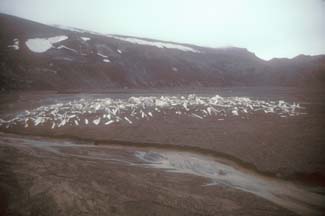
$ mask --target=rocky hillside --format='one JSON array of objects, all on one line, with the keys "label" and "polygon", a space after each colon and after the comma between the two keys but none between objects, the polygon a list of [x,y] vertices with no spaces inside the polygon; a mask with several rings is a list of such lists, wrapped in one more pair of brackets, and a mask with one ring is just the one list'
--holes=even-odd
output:
[{"label": "rocky hillside", "polygon": [[0,89],[5,90],[99,90],[122,88],[157,88],[166,87],[255,86],[322,86],[325,82],[325,55],[317,56],[306,56],[302,55],[292,59],[274,59],[267,61],[260,59],[246,49],[238,48],[209,48],[192,45],[116,35],[105,35],[78,29],[66,28],[59,26],[50,26],[8,15],[0,14]]}]

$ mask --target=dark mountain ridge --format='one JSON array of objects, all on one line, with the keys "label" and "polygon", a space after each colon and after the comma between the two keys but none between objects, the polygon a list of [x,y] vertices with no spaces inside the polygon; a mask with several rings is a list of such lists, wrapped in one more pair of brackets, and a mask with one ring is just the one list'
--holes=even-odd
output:
[{"label": "dark mountain ridge", "polygon": [[100,90],[122,88],[154,88],[177,87],[213,87],[236,86],[284,86],[307,87],[322,87],[325,83],[325,55],[313,56],[300,55],[292,59],[274,59],[267,61],[260,59],[246,49],[233,47],[223,48],[210,48],[143,38],[114,35],[105,35],[78,29],[64,29],[58,26],[50,26],[8,15],[0,14],[0,86],[2,90]]}]

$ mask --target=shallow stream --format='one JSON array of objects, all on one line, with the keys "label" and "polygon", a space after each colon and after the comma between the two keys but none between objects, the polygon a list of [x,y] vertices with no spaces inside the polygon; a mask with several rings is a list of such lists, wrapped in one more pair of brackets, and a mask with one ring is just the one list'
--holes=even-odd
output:
[{"label": "shallow stream", "polygon": [[221,158],[197,152],[189,151],[185,148],[182,150],[172,150],[167,148],[143,147],[120,145],[95,145],[91,143],[83,143],[79,141],[56,139],[51,139],[39,137],[22,136],[0,133],[0,145],[9,145],[23,150],[33,154],[38,157],[42,157],[41,151],[63,157],[73,157],[82,158],[86,160],[102,160],[120,163],[130,166],[158,169],[163,171],[187,174],[203,177],[207,179],[207,184],[201,186],[211,187],[216,186],[229,187],[250,193],[265,199],[301,215],[322,215],[324,212],[325,201],[324,188],[318,187],[311,187],[299,184],[278,178],[265,175],[238,163],[225,158]]}]

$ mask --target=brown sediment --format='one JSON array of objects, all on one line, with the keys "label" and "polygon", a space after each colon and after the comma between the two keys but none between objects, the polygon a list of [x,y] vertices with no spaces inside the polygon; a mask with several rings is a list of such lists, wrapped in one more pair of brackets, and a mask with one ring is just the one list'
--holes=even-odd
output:
[{"label": "brown sediment", "polygon": [[[18,149],[30,149],[28,154],[43,158],[48,154],[66,158],[88,161],[95,163],[108,161],[115,164],[120,164],[133,167],[147,165],[154,168],[167,169],[171,169],[175,172],[192,174],[212,180],[214,184],[223,184],[228,187],[233,188],[252,193],[302,215],[319,215],[322,210],[325,197],[309,191],[305,186],[292,184],[290,181],[285,181],[258,173],[245,167],[237,162],[232,161],[228,158],[223,158],[219,156],[197,152],[190,149],[177,149],[161,146],[158,148],[147,144],[141,145],[120,143],[107,145],[98,145],[90,144],[84,141],[82,145],[77,140],[54,139],[50,139],[39,137],[32,137],[2,134],[2,145],[12,146]],[[144,154],[143,157],[135,156],[139,153]],[[63,175],[57,173],[56,176]]]},{"label": "brown sediment", "polygon": [[23,135],[27,138],[35,138],[41,140],[45,138],[51,140],[60,142],[63,141],[68,141],[75,142],[81,144],[88,144],[96,146],[123,147],[133,147],[145,150],[162,150],[179,152],[183,152],[194,153],[210,157],[222,162],[222,161],[232,165],[233,166],[239,166],[253,171],[262,175],[276,178],[286,180],[295,181],[298,183],[305,184],[313,186],[325,186],[325,176],[319,173],[295,173],[291,175],[280,176],[276,173],[259,169],[253,163],[249,163],[238,158],[232,155],[227,154],[223,152],[219,152],[208,149],[201,148],[198,146],[192,146],[180,145],[161,143],[137,142],[126,141],[120,140],[107,140],[105,139],[101,140],[97,139],[81,138],[79,136],[63,135],[47,136],[49,135],[39,135],[37,136],[28,134],[21,133],[17,133],[13,134],[0,132],[0,135]]},{"label": "brown sediment", "polygon": [[[324,175],[320,173],[297,173],[288,178],[291,180],[295,180],[299,182],[303,182],[310,185],[325,187],[325,175]],[[325,190],[322,192],[325,193]]]},{"label": "brown sediment", "polygon": [[[263,212],[268,212],[269,215],[294,215],[294,213],[248,193],[222,186],[201,187],[208,182],[202,177],[183,174],[175,174],[163,172],[159,170],[144,168],[144,163],[132,157],[134,150],[138,147],[121,147],[99,146],[83,144],[69,147],[68,143],[56,142],[53,151],[46,147],[46,139],[38,139],[36,144],[27,145],[29,139],[22,137],[10,140],[5,138],[2,133],[0,145],[1,151],[0,163],[1,168],[5,163],[9,163],[9,167],[17,184],[21,190],[19,194],[9,187],[7,182],[0,178],[1,188],[9,194],[8,205],[4,204],[5,211],[12,215],[38,215],[42,214],[51,215],[108,215],[194,215],[231,215],[235,214],[248,215],[259,215]],[[128,160],[138,165],[132,165],[113,160],[117,159]]]}]

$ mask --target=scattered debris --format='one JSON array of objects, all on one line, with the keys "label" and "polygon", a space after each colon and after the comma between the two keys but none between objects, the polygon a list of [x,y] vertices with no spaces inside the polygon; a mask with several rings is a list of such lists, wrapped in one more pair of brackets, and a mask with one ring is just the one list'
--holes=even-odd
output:
[{"label": "scattered debris", "polygon": [[94,124],[97,125],[100,123],[101,119],[100,117],[94,120],[93,121]]},{"label": "scattered debris", "polygon": [[117,122],[123,121],[131,124],[142,119],[148,120],[157,116],[168,115],[175,115],[192,117],[201,119],[208,118],[213,118],[217,121],[222,121],[228,118],[236,118],[247,119],[251,115],[258,113],[265,115],[273,114],[282,118],[292,117],[306,113],[303,107],[296,103],[291,104],[282,100],[278,101],[271,101],[255,100],[245,97],[222,97],[218,95],[211,97],[207,97],[191,94],[187,96],[166,96],[132,97],[125,99],[106,98],[96,99],[83,99],[48,105],[41,106],[32,110],[26,110],[16,114],[12,119],[0,119],[0,126],[9,127],[16,125],[21,125],[25,127],[47,125],[52,125],[51,128],[62,127],[66,125],[72,126],[89,125],[89,119],[94,125],[98,125],[106,119],[104,125],[108,125]]}]

